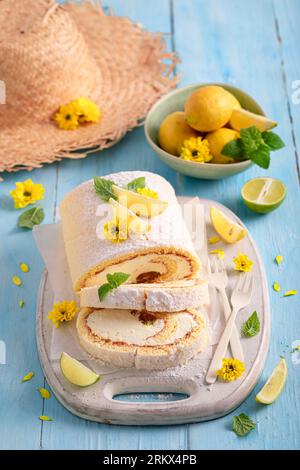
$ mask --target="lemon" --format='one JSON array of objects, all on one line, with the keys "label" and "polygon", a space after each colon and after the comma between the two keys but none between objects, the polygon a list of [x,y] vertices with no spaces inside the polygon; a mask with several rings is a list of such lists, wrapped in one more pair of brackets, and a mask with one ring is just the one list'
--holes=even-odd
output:
[{"label": "lemon", "polygon": [[246,183],[243,187],[241,193],[243,199],[247,207],[255,212],[262,213],[267,213],[272,211],[279,207],[282,203],[285,198],[286,194],[286,187],[279,179],[259,177],[251,180]]},{"label": "lemon", "polygon": [[259,130],[263,132],[271,129],[277,126],[276,122],[264,116],[259,115],[246,110],[241,108],[234,108],[231,116],[229,122],[230,127],[238,131],[244,128],[247,128],[252,126],[256,126]]},{"label": "lemon", "polygon": [[100,378],[100,376],[84,365],[80,362],[68,355],[67,353],[63,352],[60,359],[60,367],[63,374],[66,379],[71,383],[78,386],[83,387],[89,386],[96,383]]},{"label": "lemon", "polygon": [[159,144],[161,148],[172,155],[179,156],[181,148],[183,145],[184,141],[192,137],[198,137],[199,133],[190,127],[186,122],[184,112],[177,111],[171,114],[166,117],[163,121],[160,127],[158,137]]},{"label": "lemon", "polygon": [[204,86],[195,91],[187,100],[185,104],[185,114],[186,122],[193,128],[199,131],[207,132],[211,132],[221,128],[228,122],[232,114],[233,110],[237,105],[235,100],[233,99],[233,95],[220,86]]},{"label": "lemon", "polygon": [[276,367],[269,378],[266,383],[260,391],[256,396],[256,401],[263,404],[270,404],[274,402],[278,397],[282,391],[286,382],[288,371],[286,362],[284,358],[281,358]]},{"label": "lemon", "polygon": [[144,234],[149,231],[151,227],[149,226],[148,221],[137,216],[133,211],[129,210],[126,206],[121,204],[110,197],[109,202],[115,209],[115,215],[119,218],[120,228],[124,223],[124,228],[128,228],[135,233]]},{"label": "lemon", "polygon": [[119,187],[114,185],[113,190],[117,197],[120,204],[128,208],[134,213],[139,216],[152,217],[156,216],[160,214],[168,207],[168,203],[159,199],[152,198],[124,188]]},{"label": "lemon", "polygon": [[235,243],[240,240],[244,238],[247,234],[247,230],[232,220],[220,210],[214,206],[210,210],[210,216],[211,222],[215,230],[218,234],[226,243],[230,244]]},{"label": "lemon", "polygon": [[204,137],[208,140],[211,154],[214,156],[210,163],[224,164],[231,163],[235,161],[233,158],[226,156],[222,155],[222,151],[225,145],[232,140],[239,139],[239,133],[234,130],[226,128],[222,128],[218,130],[208,134]]}]

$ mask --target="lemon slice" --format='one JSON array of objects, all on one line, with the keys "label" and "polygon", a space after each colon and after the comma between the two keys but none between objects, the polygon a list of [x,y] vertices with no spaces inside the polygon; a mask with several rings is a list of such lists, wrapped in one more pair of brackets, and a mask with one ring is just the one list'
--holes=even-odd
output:
[{"label": "lemon slice", "polygon": [[168,203],[164,201],[140,194],[133,191],[113,185],[113,190],[118,198],[119,203],[127,207],[137,215],[147,217],[153,217],[159,215],[168,207]]},{"label": "lemon slice", "polygon": [[230,127],[238,131],[244,128],[247,128],[252,126],[256,126],[259,130],[263,132],[271,129],[277,126],[277,122],[274,121],[264,116],[258,115],[244,109],[240,108],[234,108],[231,117],[229,121]]},{"label": "lemon slice", "polygon": [[71,383],[78,386],[82,387],[86,387],[96,383],[100,378],[100,376],[84,365],[64,352],[62,352],[60,360],[60,367],[63,374],[66,379]]},{"label": "lemon slice", "polygon": [[274,210],[280,206],[284,200],[286,195],[286,187],[280,180],[272,178],[266,178],[261,177],[250,180],[243,187],[241,193],[243,199],[247,207],[255,212],[260,213],[266,213],[270,212]]},{"label": "lemon slice", "polygon": [[216,207],[212,206],[210,210],[210,216],[211,222],[215,230],[218,234],[225,242],[230,244],[235,243],[243,238],[247,235],[247,230],[232,220],[220,210]]},{"label": "lemon slice", "polygon": [[256,401],[263,404],[270,404],[274,402],[278,397],[282,391],[286,382],[288,371],[286,362],[284,358],[281,358],[279,362],[264,386],[256,396]]},{"label": "lemon slice", "polygon": [[147,220],[144,220],[136,215],[133,211],[130,210],[125,206],[121,204],[117,201],[111,198],[110,197],[109,202],[115,209],[115,214],[119,219],[121,229],[123,224],[125,230],[129,229],[129,231],[140,234],[144,234],[150,230],[151,228]]}]

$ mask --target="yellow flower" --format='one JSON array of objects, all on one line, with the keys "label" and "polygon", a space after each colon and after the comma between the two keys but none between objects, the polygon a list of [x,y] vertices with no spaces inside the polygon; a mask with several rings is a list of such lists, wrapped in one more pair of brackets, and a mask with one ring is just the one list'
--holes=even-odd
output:
[{"label": "yellow flower", "polygon": [[10,191],[10,195],[13,199],[15,208],[20,209],[18,208],[23,208],[30,204],[34,204],[37,201],[43,199],[45,190],[42,184],[35,184],[30,178],[22,182],[16,182],[16,187],[14,190]]},{"label": "yellow flower", "polygon": [[180,158],[191,161],[202,163],[209,162],[213,158],[210,153],[210,149],[208,141],[206,139],[202,139],[202,137],[192,137],[186,140],[185,140],[180,153]]},{"label": "yellow flower", "polygon": [[216,236],[209,238],[208,242],[210,243],[208,244],[215,244],[219,242],[220,240],[221,239],[217,236]]},{"label": "yellow flower", "polygon": [[223,249],[214,249],[216,250],[212,250],[208,253],[213,254],[215,254],[219,256],[220,259],[224,259],[225,253]]},{"label": "yellow flower", "polygon": [[225,381],[233,381],[237,379],[244,373],[245,369],[245,364],[237,359],[227,358],[223,358],[222,361],[222,368],[217,371],[217,375],[222,379]]},{"label": "yellow flower", "polygon": [[159,197],[157,192],[149,188],[145,188],[147,187],[143,188],[137,188],[136,192],[140,194],[151,198],[158,199]]},{"label": "yellow flower", "polygon": [[79,98],[71,102],[71,105],[74,106],[75,111],[78,117],[79,124],[80,123],[88,122],[92,122],[96,123],[100,121],[101,116],[101,112],[97,104],[92,101],[89,99],[82,97]]},{"label": "yellow flower", "polygon": [[234,270],[239,271],[246,272],[250,272],[252,268],[253,264],[253,260],[252,262],[245,254],[241,253],[240,253],[233,259],[234,263]]},{"label": "yellow flower", "polygon": [[76,301],[63,301],[57,303],[53,305],[53,309],[48,313],[48,317],[47,318],[51,320],[54,324],[56,328],[58,328],[62,322],[67,322],[73,319],[73,318],[76,314],[78,310],[78,308],[75,302]]},{"label": "yellow flower", "polygon": [[68,103],[70,104],[62,105],[60,106],[58,112],[54,115],[54,119],[57,125],[60,129],[67,130],[74,130],[78,128],[79,124],[79,120],[76,108],[72,103]]},{"label": "yellow flower", "polygon": [[114,243],[119,243],[125,241],[128,237],[128,224],[124,222],[124,223],[121,224],[119,219],[120,218],[116,217],[111,220],[105,223],[103,229],[105,238],[110,241]]}]

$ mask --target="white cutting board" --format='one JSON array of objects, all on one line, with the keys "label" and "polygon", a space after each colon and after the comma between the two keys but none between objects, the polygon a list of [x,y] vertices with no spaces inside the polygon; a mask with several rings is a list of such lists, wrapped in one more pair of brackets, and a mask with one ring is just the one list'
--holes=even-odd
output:
[{"label": "white cutting board", "polygon": [[[104,423],[130,425],[165,425],[196,422],[217,418],[228,413],[238,406],[254,388],[261,374],[267,354],[270,334],[270,315],[268,290],[264,268],[257,247],[250,235],[234,245],[217,244],[209,245],[209,249],[225,248],[225,264],[227,265],[230,282],[228,290],[229,296],[237,275],[232,269],[232,259],[240,251],[246,253],[254,263],[253,272],[255,281],[253,297],[249,306],[240,312],[237,319],[239,332],[243,323],[255,309],[260,317],[261,327],[260,334],[252,338],[240,338],[245,355],[246,371],[239,380],[229,383],[218,381],[210,387],[205,382],[205,372],[209,364],[211,355],[215,346],[211,346],[186,365],[163,371],[147,371],[132,369],[107,369],[101,380],[91,387],[81,388],[73,386],[62,376],[58,360],[50,359],[52,324],[46,317],[53,304],[53,295],[46,270],[42,276],[38,297],[36,333],[39,356],[44,373],[50,387],[57,398],[69,411],[83,418]],[[115,395],[125,393],[138,394],[139,392],[186,393],[190,398],[177,401],[141,402],[118,401],[113,399]],[[205,311],[212,326],[219,319],[222,327],[224,323],[222,308],[218,294],[211,288],[212,305]],[[209,209],[211,205],[219,206],[222,210],[242,224],[240,220],[230,211],[219,203],[207,200],[200,200],[205,209],[206,228],[208,237],[215,235],[209,221]],[[97,361],[89,360],[87,364],[97,372],[102,370]],[[188,202],[190,198],[178,197],[180,204]],[[202,251],[201,256],[204,265],[207,251]]]}]

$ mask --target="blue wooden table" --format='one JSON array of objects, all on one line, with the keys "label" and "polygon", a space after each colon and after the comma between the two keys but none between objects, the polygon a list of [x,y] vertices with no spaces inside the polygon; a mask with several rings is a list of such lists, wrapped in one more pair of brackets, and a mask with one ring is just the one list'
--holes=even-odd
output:
[{"label": "blue wooden table", "polygon": [[[0,216],[0,329],[1,351],[6,345],[6,364],[0,364],[0,449],[295,449],[300,448],[300,365],[293,364],[291,353],[293,340],[300,340],[300,321],[299,296],[285,298],[271,289],[273,281],[280,281],[283,290],[300,289],[300,216],[299,173],[300,125],[299,81],[300,77],[300,0],[107,0],[117,15],[124,15],[142,23],[149,31],[162,31],[169,47],[179,52],[181,60],[177,70],[181,77],[181,85],[197,82],[226,82],[244,89],[259,102],[267,114],[279,122],[278,132],[286,143],[286,148],[274,155],[268,172],[255,167],[238,176],[218,181],[201,181],[177,174],[160,162],[146,142],[142,128],[136,129],[114,147],[83,160],[65,161],[28,173],[5,174],[5,180],[0,186],[1,199]],[[46,213],[45,223],[55,221],[57,204],[65,193],[80,183],[94,176],[122,170],[152,170],[168,178],[179,194],[215,199],[230,207],[245,222],[258,244],[267,270],[271,299],[272,331],[269,355],[261,380],[253,392],[237,411],[221,419],[205,423],[167,427],[127,427],[103,425],[82,420],[70,414],[53,398],[42,400],[36,390],[45,383],[38,359],[35,338],[35,317],[36,297],[43,265],[34,243],[31,232],[15,228],[18,212],[13,209],[9,194],[15,183],[29,176],[46,187],[46,196],[42,204]],[[278,177],[287,184],[288,194],[285,203],[275,212],[265,216],[256,215],[247,210],[241,201],[240,190],[245,181],[259,175]],[[259,405],[253,398],[279,359],[281,354],[286,358],[289,370],[287,385],[277,402],[270,406]],[[258,423],[257,429],[244,438],[237,437],[232,431],[232,415],[244,411]],[[19,272],[19,261],[27,262],[32,270],[27,274],[22,274],[23,287],[15,287],[10,278]],[[35,378],[29,382],[21,384],[20,379],[31,370],[35,371]],[[274,262],[274,257],[279,254],[283,255],[284,261],[280,270]],[[54,421],[42,423],[37,417],[42,414],[49,415]],[[23,298],[26,306],[21,310],[17,304]]]}]

